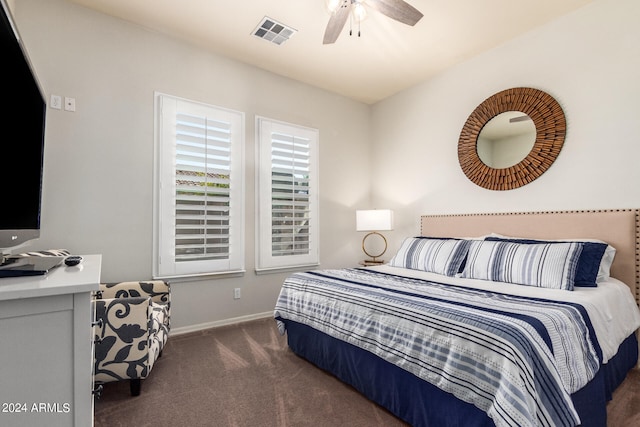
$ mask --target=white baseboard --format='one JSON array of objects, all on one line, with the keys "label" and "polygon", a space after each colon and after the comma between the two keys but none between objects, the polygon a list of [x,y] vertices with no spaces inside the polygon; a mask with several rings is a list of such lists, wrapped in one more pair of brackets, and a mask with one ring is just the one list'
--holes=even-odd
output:
[{"label": "white baseboard", "polygon": [[244,316],[217,321],[182,327],[176,328],[172,328],[170,331],[170,336],[174,336],[194,332],[196,332],[208,329],[240,323],[271,317],[273,316],[273,311],[260,313]]}]

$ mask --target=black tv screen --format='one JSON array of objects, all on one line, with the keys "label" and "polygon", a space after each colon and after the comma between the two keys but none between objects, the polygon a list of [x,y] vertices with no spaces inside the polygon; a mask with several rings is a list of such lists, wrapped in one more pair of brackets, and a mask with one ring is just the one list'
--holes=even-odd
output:
[{"label": "black tv screen", "polygon": [[41,204],[46,103],[32,67],[6,4],[5,0],[1,0],[2,6],[2,13],[0,25],[0,48],[2,76],[4,91],[3,101],[0,105],[0,121],[2,132],[0,139],[0,169],[3,173],[0,183],[0,250],[18,246],[29,240],[39,237]]}]

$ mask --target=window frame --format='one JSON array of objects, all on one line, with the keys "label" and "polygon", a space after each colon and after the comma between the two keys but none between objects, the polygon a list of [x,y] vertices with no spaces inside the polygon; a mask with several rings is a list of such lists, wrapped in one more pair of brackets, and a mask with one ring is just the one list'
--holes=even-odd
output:
[{"label": "window frame", "polygon": [[[320,265],[319,246],[319,228],[320,215],[319,202],[319,131],[316,129],[260,116],[256,116],[256,190],[256,273],[262,273],[307,267],[312,267]],[[300,254],[273,256],[272,235],[273,228],[272,219],[273,212],[272,205],[272,159],[271,155],[272,145],[271,132],[287,133],[295,137],[309,139],[309,209],[310,213],[309,232],[309,251],[305,254]]]},{"label": "window frame", "polygon": [[[244,155],[245,133],[245,116],[242,112],[158,92],[154,92],[154,103],[155,133],[154,137],[153,244],[153,277],[157,279],[206,276],[211,275],[242,274],[245,270],[245,182],[245,166]],[[231,127],[230,135],[231,139],[229,185],[229,250],[227,259],[188,261],[177,262],[175,253],[176,227],[175,223],[176,199],[176,113],[188,111],[197,112],[221,121],[228,120]]]}]

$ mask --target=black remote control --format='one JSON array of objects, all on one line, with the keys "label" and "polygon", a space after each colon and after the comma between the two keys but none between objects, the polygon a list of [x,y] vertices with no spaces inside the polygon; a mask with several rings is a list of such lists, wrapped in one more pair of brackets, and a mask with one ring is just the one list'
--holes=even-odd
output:
[{"label": "black remote control", "polygon": [[65,258],[64,263],[68,266],[75,266],[79,264],[82,260],[82,257],[80,256],[69,256]]}]

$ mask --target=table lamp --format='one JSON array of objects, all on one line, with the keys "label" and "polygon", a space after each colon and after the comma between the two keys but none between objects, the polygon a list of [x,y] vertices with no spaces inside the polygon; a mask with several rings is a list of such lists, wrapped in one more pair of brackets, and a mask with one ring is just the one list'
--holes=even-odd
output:
[{"label": "table lamp", "polygon": [[[364,237],[362,243],[363,252],[371,259],[365,260],[365,264],[380,264],[384,261],[377,259],[380,257],[386,252],[387,246],[386,238],[379,232],[393,230],[393,211],[386,209],[374,210],[356,210],[356,227],[357,231],[369,231]],[[365,243],[368,237],[374,235],[378,235],[384,240],[384,248],[379,254],[370,254],[366,249]]]}]

